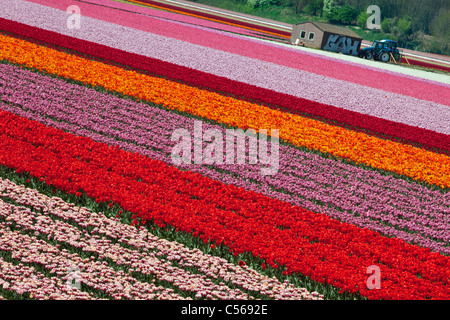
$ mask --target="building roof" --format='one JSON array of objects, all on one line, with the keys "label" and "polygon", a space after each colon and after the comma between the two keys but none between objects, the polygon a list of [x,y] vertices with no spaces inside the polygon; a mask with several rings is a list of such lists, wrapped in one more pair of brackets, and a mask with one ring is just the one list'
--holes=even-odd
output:
[{"label": "building roof", "polygon": [[352,30],[347,27],[340,26],[321,22],[311,21],[304,21],[306,22],[301,22],[294,25],[299,25],[303,24],[310,23],[314,25],[321,30],[325,32],[347,36],[349,37],[362,39],[362,37],[360,36]]}]

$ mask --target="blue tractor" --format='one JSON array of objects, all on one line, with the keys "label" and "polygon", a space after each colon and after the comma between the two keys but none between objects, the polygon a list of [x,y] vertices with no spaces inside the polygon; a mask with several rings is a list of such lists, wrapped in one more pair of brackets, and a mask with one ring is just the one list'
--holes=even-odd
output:
[{"label": "blue tractor", "polygon": [[385,39],[382,40],[375,40],[371,47],[364,48],[359,51],[357,56],[368,59],[372,59],[384,62],[389,62],[392,56],[396,62],[399,62],[401,55],[398,49],[397,41]]}]

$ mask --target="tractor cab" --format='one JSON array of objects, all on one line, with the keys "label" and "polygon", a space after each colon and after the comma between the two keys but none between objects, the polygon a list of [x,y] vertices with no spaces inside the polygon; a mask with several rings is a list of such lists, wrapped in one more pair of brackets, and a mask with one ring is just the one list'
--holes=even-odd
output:
[{"label": "tractor cab", "polygon": [[359,57],[363,57],[370,60],[372,58],[379,61],[386,62],[390,61],[392,56],[398,62],[400,58],[400,52],[398,49],[397,41],[385,39],[383,40],[375,40],[371,46],[360,50],[358,54]]}]

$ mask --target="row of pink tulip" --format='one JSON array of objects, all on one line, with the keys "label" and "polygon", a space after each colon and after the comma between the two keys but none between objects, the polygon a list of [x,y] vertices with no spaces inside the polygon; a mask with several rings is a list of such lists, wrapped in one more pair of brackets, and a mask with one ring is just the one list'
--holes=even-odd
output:
[{"label": "row of pink tulip", "polygon": [[[50,274],[54,274],[64,281],[70,281],[73,285],[78,281],[87,285],[88,287],[103,291],[106,294],[116,299],[153,299],[157,297],[160,299],[182,299],[182,297],[169,291],[173,289],[157,286],[153,283],[140,282],[124,271],[117,271],[108,266],[106,262],[92,261],[95,259],[82,258],[79,254],[69,252],[65,249],[61,250],[47,242],[36,238],[40,234],[39,230],[34,232],[34,236],[11,231],[6,227],[0,228],[0,250],[6,252],[10,252],[13,259],[22,263],[42,265]],[[3,216],[14,207],[5,203],[0,200],[0,214]],[[22,222],[17,216],[10,216],[5,220],[12,221],[18,224]],[[14,211],[21,215],[25,214],[26,210],[21,210],[16,207]],[[64,229],[55,231],[55,235],[64,233]],[[20,224],[20,229],[27,231],[31,230]],[[76,270],[81,270],[78,277]],[[91,253],[95,254],[94,249]]]},{"label": "row of pink tulip", "polygon": [[[66,300],[89,300],[96,299],[84,291],[76,290],[72,290],[72,287],[66,285],[66,283],[62,281],[60,277],[55,276],[47,277],[43,274],[36,271],[34,267],[22,264],[14,264],[5,260],[0,257],[0,288],[22,295],[26,294],[31,298],[37,299]],[[4,223],[0,223],[0,228],[4,228]],[[0,300],[4,299],[1,295]]]},{"label": "row of pink tulip", "polygon": [[[100,213],[93,212],[85,208],[80,208],[54,197],[50,198],[31,189],[16,185],[8,180],[0,180],[0,195],[26,207],[6,203],[0,200],[0,216],[10,222],[14,222],[22,231],[26,230],[36,236],[41,235],[47,239],[67,244],[73,248],[91,254],[91,259],[82,259],[75,253],[69,253],[36,239],[37,247],[32,244],[22,253],[25,260],[31,258],[33,262],[43,264],[46,268],[62,273],[71,265],[78,265],[82,271],[86,270],[87,285],[111,294],[115,298],[155,298],[155,289],[162,289],[117,272],[101,260],[105,258],[112,260],[116,265],[144,275],[150,275],[173,284],[181,290],[194,292],[197,298],[203,297],[211,299],[253,299],[245,291],[259,292],[264,296],[280,299],[292,299],[319,298],[318,293],[310,294],[304,288],[297,288],[280,282],[275,278],[269,278],[260,274],[247,266],[237,266],[221,258],[203,254],[199,249],[190,249],[181,244],[161,239],[142,229],[138,231],[135,227],[123,224]],[[121,288],[131,287],[130,292],[125,295],[109,284],[109,278],[98,280],[97,274],[103,276],[107,274],[121,279]],[[163,289],[167,292],[157,292],[163,297],[174,299],[181,298],[170,289]],[[50,260],[50,254],[34,256],[33,252],[50,248],[53,255]],[[229,281],[242,289],[232,289],[223,282]],[[184,268],[198,268],[200,274],[191,273]],[[223,279],[219,285],[213,283],[212,279]],[[183,268],[179,268],[172,265],[173,260]],[[22,241],[27,235],[20,235]],[[1,240],[11,245],[5,238]],[[143,296],[138,292],[148,293]],[[64,222],[71,220],[74,224]],[[91,233],[86,230],[92,229]]]},{"label": "row of pink tulip", "polygon": [[167,11],[159,10],[149,7],[136,6],[111,0],[96,0],[93,2],[104,7],[113,8],[117,9],[117,14],[124,11],[138,13],[140,17],[158,18],[160,19],[169,21],[173,23],[179,23],[180,25],[187,26],[204,30],[208,30],[214,33],[224,34],[228,33],[237,34],[262,38],[266,38],[268,34],[261,33],[257,31],[228,24],[199,18],[192,16],[175,13]]},{"label": "row of pink tulip", "polygon": [[[287,50],[279,46],[271,46],[259,41],[249,41],[248,39],[221,34],[154,18],[129,12],[106,8],[98,11],[98,6],[86,3],[78,3],[84,19],[83,23],[87,24],[90,18],[98,19],[97,23],[109,28],[118,25],[123,32],[125,27],[153,34],[171,38],[173,44],[177,43],[174,39],[193,44],[199,49],[210,48],[245,57],[299,70],[310,72],[318,75],[332,78],[404,95],[420,99],[432,101],[448,105],[450,100],[450,90],[442,90],[450,86],[443,84],[436,84],[390,72],[370,69],[364,66],[359,66],[354,64],[350,67],[348,63],[326,58],[322,56],[307,54],[301,51]],[[65,11],[73,2],[67,0],[60,1],[50,0],[32,0],[33,3],[43,5],[48,12],[49,7]],[[75,36],[84,32],[82,28],[75,33],[68,30],[65,25],[57,24],[63,27],[62,33],[70,33]],[[56,25],[60,19],[67,20],[66,12],[57,11],[61,17],[54,20]],[[179,44],[164,48],[167,50],[180,50]],[[137,35],[136,37],[128,38],[142,42],[143,35]],[[115,40],[119,32],[114,32],[115,36],[111,38]],[[106,38],[104,32],[100,33],[102,38]],[[48,24],[41,24],[46,29]],[[20,3],[24,0],[13,0]],[[91,32],[98,33],[94,28]],[[40,7],[35,5],[34,10]],[[154,49],[154,44],[149,48]],[[294,78],[290,78],[291,84]]]}]

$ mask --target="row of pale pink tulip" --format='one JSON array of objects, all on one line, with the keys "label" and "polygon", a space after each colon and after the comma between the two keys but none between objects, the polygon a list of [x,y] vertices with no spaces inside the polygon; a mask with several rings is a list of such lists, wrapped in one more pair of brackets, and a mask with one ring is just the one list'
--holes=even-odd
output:
[{"label": "row of pale pink tulip", "polygon": [[[25,234],[8,230],[7,225],[0,228],[0,250],[4,252],[9,252],[12,258],[22,263],[42,265],[48,273],[53,274],[59,277],[64,281],[70,281],[68,285],[74,288],[77,283],[82,283],[90,288],[101,291],[115,299],[144,299],[148,300],[157,298],[162,300],[169,299],[185,299],[177,294],[173,293],[173,289],[157,286],[153,283],[139,281],[123,270],[117,271],[113,268],[108,266],[107,261],[94,261],[94,255],[91,259],[82,257],[76,253],[70,253],[66,249],[60,250],[55,246],[43,240],[38,239],[39,231],[35,231],[34,235]],[[11,211],[12,206],[0,201],[0,211],[2,215],[6,212]],[[6,224],[11,223],[13,218],[9,217]],[[18,210],[13,211],[22,214],[26,211]],[[17,219],[16,224],[20,223]],[[22,230],[26,231],[25,226]]]},{"label": "row of pale pink tulip", "polygon": [[[92,295],[80,290],[73,290],[73,288],[69,286],[59,277],[55,276],[47,277],[40,272],[37,272],[33,266],[29,266],[22,264],[14,264],[5,260],[0,256],[0,288],[6,291],[13,292],[20,295],[28,295],[29,298],[39,299],[62,300],[71,300],[80,299],[87,300],[96,299]],[[4,299],[0,294],[0,300]]]},{"label": "row of pale pink tulip", "polygon": [[[264,296],[280,299],[309,299],[322,298],[316,292],[309,294],[306,289],[298,288],[280,282],[275,278],[269,278],[260,274],[247,266],[237,266],[221,258],[204,254],[198,249],[190,249],[181,244],[161,239],[143,230],[139,231],[135,228],[121,223],[102,214],[74,206],[54,197],[50,198],[31,189],[16,185],[8,180],[0,180],[1,196],[28,207],[15,206],[0,201],[0,216],[14,222],[23,230],[43,236],[47,239],[67,244],[75,249],[92,254],[90,264],[79,269],[87,270],[95,265],[93,260],[107,258],[115,264],[143,275],[150,275],[173,284],[181,290],[194,292],[197,298],[203,297],[211,299],[252,299],[245,291],[258,292]],[[244,290],[232,289],[223,282],[230,282]],[[197,269],[199,274],[188,272],[184,267]],[[108,290],[108,288],[102,289],[101,283],[93,283],[101,290]],[[218,279],[223,281],[218,285],[210,279]],[[60,265],[67,268],[69,262],[65,261]],[[172,266],[173,261],[183,268]],[[86,229],[93,230],[91,235]],[[58,259],[56,252],[53,258]],[[78,257],[75,253],[70,257]],[[66,255],[71,255],[63,250]]]}]

